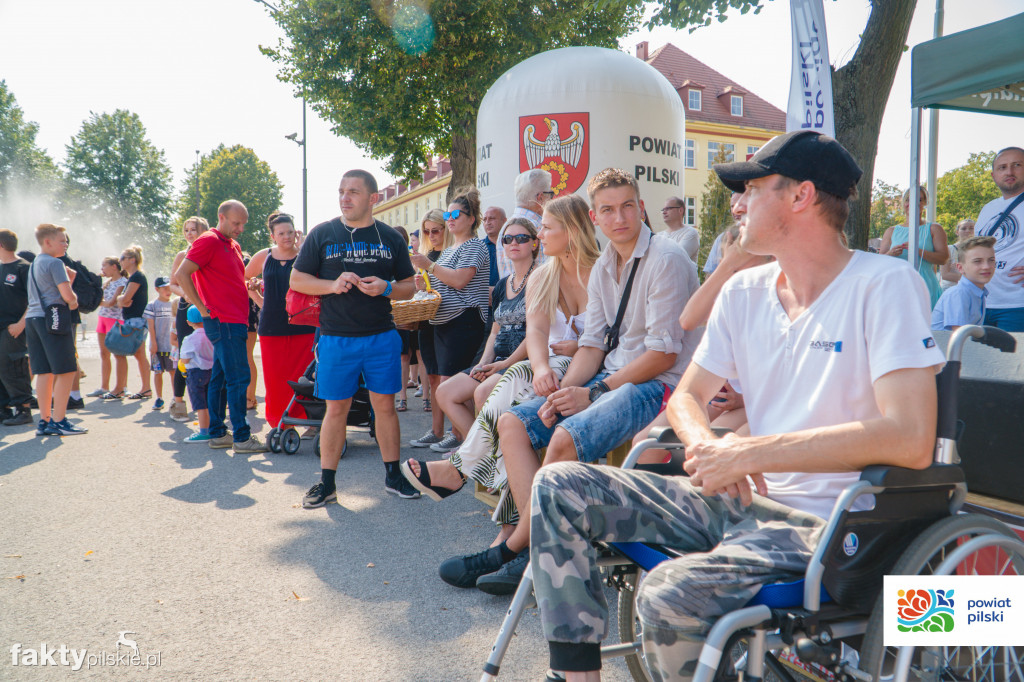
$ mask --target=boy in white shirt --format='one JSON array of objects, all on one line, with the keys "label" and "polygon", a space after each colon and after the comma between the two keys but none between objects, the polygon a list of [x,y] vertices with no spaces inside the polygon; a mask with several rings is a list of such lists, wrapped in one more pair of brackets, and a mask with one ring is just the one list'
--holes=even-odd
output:
[{"label": "boy in white shirt", "polygon": [[207,391],[214,362],[214,347],[206,336],[202,322],[202,317],[196,306],[188,307],[186,318],[188,323],[195,330],[182,341],[179,353],[178,369],[186,376],[186,384],[192,409],[196,411],[200,427],[199,431],[186,438],[184,442],[197,443],[210,441],[209,428],[210,420],[207,402]]}]

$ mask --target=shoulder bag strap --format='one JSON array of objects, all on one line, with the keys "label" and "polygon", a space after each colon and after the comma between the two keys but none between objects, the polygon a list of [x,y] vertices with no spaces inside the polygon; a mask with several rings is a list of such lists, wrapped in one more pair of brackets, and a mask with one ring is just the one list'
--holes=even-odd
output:
[{"label": "shoulder bag strap", "polygon": [[641,259],[640,257],[633,259],[633,265],[629,276],[619,305],[614,323],[613,328],[617,330],[619,329],[623,319],[625,310],[629,300],[634,279],[637,270]]},{"label": "shoulder bag strap", "polygon": [[996,222],[994,223],[993,230],[997,229],[1001,224],[1014,209],[1024,201],[1024,192],[1021,192],[1009,206],[1000,216]]}]

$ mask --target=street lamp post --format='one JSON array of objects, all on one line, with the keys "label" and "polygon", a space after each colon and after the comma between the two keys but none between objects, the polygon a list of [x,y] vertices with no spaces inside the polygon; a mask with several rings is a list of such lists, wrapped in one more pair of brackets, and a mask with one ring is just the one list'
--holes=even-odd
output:
[{"label": "street lamp post", "polygon": [[[302,175],[303,234],[308,235],[307,201],[308,196],[307,187],[307,155],[306,151],[307,147],[306,142],[307,138],[306,125],[306,100],[303,95],[302,102],[303,106],[302,113],[302,140],[297,139],[297,133],[284,136],[302,147],[303,162]],[[253,0],[256,2],[265,5],[275,16],[281,10],[266,0]]]},{"label": "street lamp post", "polygon": [[200,171],[200,150],[196,149],[196,171],[195,175],[196,181],[196,210],[195,215],[200,217],[200,177],[199,179]]}]

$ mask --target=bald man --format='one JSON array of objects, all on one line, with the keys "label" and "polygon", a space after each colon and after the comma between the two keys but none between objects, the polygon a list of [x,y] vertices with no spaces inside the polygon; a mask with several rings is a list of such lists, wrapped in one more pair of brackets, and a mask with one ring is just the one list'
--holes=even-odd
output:
[{"label": "bald man", "polygon": [[[252,435],[247,419],[246,393],[250,379],[246,342],[249,305],[249,297],[245,279],[242,251],[236,239],[243,231],[248,219],[248,210],[239,200],[227,200],[218,207],[218,225],[196,238],[175,274],[187,300],[197,308],[202,317],[204,331],[214,347],[214,364],[207,393],[210,422],[208,443],[211,448],[233,448],[236,454],[265,452],[267,447],[257,436]],[[224,414],[230,411],[233,434],[227,434]]]}]

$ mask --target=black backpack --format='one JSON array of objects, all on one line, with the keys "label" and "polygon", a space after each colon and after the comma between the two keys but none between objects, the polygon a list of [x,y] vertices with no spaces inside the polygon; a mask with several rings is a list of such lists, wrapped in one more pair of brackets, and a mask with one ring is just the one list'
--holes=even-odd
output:
[{"label": "black backpack", "polygon": [[78,299],[78,311],[82,314],[87,314],[96,310],[101,305],[103,292],[102,280],[99,276],[93,273],[79,261],[73,260],[66,255],[62,260],[67,266],[76,271],[77,275],[72,283],[72,288]]}]

